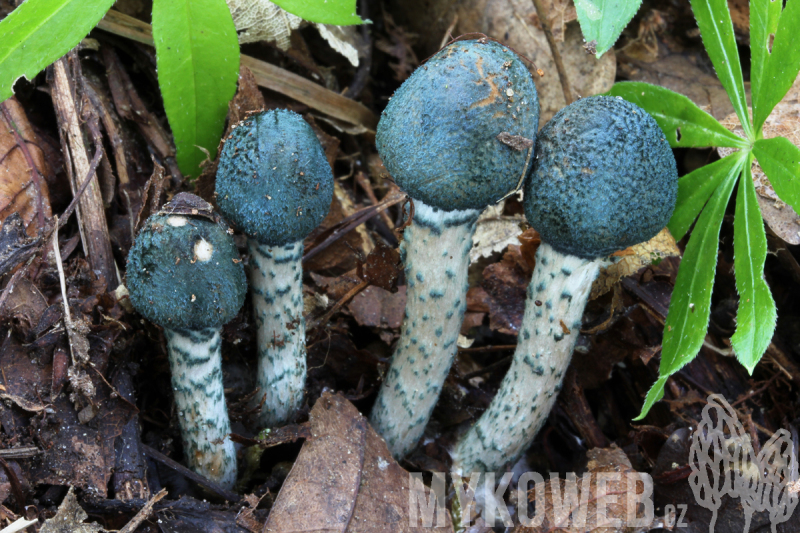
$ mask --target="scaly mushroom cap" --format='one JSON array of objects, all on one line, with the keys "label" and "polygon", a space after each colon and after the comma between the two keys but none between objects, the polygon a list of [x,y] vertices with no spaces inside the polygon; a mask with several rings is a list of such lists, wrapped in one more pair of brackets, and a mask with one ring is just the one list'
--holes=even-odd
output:
[{"label": "scaly mushroom cap", "polygon": [[313,130],[299,114],[285,110],[272,110],[248,117],[234,128],[226,140],[221,153],[216,180],[217,205],[227,219],[248,236],[265,245],[281,245],[303,240],[328,214],[333,192],[333,175],[322,147]]},{"label": "scaly mushroom cap", "polygon": [[395,93],[382,115],[377,128],[376,145],[386,167],[398,185],[412,197],[434,207],[447,210],[481,209],[499,200],[516,187],[526,170],[528,148],[514,149],[496,138],[501,133],[534,141],[538,127],[539,107],[537,93],[531,74],[517,55],[496,41],[456,41],[441,50],[411,75]]},{"label": "scaly mushroom cap", "polygon": [[194,330],[221,326],[234,318],[243,304],[247,288],[245,273],[232,238],[221,225],[202,217],[172,214],[162,212],[150,217],[137,236],[128,256],[127,271],[127,282],[131,302],[138,311],[149,320],[163,327]]},{"label": "scaly mushroom cap", "polygon": [[638,106],[616,97],[598,96],[579,100],[561,110],[544,127],[539,135],[532,172],[525,185],[525,213],[529,222],[553,248],[560,252],[588,259],[597,258],[648,240],[657,234],[669,221],[676,203],[678,177],[675,160],[667,140],[655,120]]}]

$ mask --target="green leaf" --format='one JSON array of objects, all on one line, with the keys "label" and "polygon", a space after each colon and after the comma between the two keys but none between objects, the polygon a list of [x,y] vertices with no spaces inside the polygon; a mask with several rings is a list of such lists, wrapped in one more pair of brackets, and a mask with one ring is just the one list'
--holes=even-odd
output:
[{"label": "green leaf", "polygon": [[659,374],[659,379],[649,393],[642,411],[637,419],[643,418],[654,402],[663,397],[663,387],[668,377],[676,372],[695,357],[702,346],[709,320],[711,296],[716,268],[721,223],[738,174],[747,158],[741,157],[734,169],[717,189],[701,214],[686,248],[678,273],[665,325]]},{"label": "green leaf", "polygon": [[648,413],[655,403],[663,398],[664,394],[664,388],[669,376],[661,376],[652,386],[647,395],[640,414],[632,420],[637,421],[642,420]]},{"label": "green leaf", "polygon": [[309,21],[319,23],[337,25],[353,25],[366,23],[356,13],[356,0],[271,0],[286,11]]},{"label": "green leaf", "polygon": [[158,79],[166,112],[176,144],[178,164],[182,172],[189,176],[197,176],[200,172],[199,164],[207,157],[199,147],[205,148],[213,159],[222,134],[228,103],[235,93],[239,67],[239,51],[237,35],[230,12],[224,0],[154,0],[152,14],[154,38],[157,56]]},{"label": "green leaf", "polygon": [[[768,44],[772,36],[776,32],[781,14],[782,2],[770,0],[751,0],[750,5],[750,38],[751,60],[751,71],[750,76],[752,101],[756,102],[763,83],[763,75],[764,67],[768,53]],[[757,131],[760,126],[754,115],[754,125]]]},{"label": "green leaf", "polygon": [[0,24],[0,102],[12,96],[14,83],[21,77],[32,79],[42,70],[72,49],[81,41],[105,14],[115,0],[28,0],[11,12]]},{"label": "green leaf", "polygon": [[737,358],[750,374],[769,345],[775,329],[777,317],[776,307],[763,273],[767,250],[767,243],[764,225],[758,203],[750,169],[751,155],[744,166],[745,174],[739,183],[734,222],[734,261],[736,286],[740,296],[738,309],[736,330],[731,340]]},{"label": "green leaf", "polygon": [[721,183],[732,174],[737,165],[741,165],[741,161],[748,153],[739,151],[715,162],[699,168],[679,179],[676,207],[668,225],[670,232],[676,240],[680,240],[686,233],[711,196]]},{"label": "green leaf", "polygon": [[607,94],[621,97],[645,109],[658,123],[672,147],[707,147],[711,146],[747,148],[748,141],[736,135],[723,126],[713,117],[701,109],[687,97],[662,87],[640,82],[621,82],[615,84]]},{"label": "green leaf", "polygon": [[596,41],[596,57],[599,58],[614,45],[622,31],[631,20],[640,7],[642,0],[574,0],[577,16],[585,41]]},{"label": "green leaf", "polygon": [[730,14],[726,0],[691,0],[691,6],[700,29],[703,42],[720,80],[729,97],[747,138],[753,139],[752,128],[746,102],[741,66]]},{"label": "green leaf", "polygon": [[[753,93],[754,124],[757,131],[761,128],[764,122],[777,103],[782,99],[794,82],[800,69],[800,47],[797,43],[800,26],[800,2],[790,0],[780,16],[772,47],[772,51],[761,54],[766,61],[761,69],[759,80],[760,84],[758,91]],[[782,2],[778,0],[769,0],[771,3],[778,4],[778,10]],[[759,46],[767,44],[762,40]],[[767,0],[754,0],[755,3]]]},{"label": "green leaf", "polygon": [[790,205],[796,212],[800,213],[800,149],[787,139],[783,137],[758,140],[754,145],[753,151],[760,165],[769,179],[773,188],[782,201]]}]

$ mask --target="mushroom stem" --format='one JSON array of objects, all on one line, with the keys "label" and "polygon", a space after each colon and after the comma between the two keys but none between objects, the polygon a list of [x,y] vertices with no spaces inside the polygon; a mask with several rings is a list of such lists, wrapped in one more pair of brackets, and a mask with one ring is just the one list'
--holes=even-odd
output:
[{"label": "mushroom stem", "polygon": [[185,461],[192,470],[229,489],[235,485],[237,472],[237,461],[234,445],[229,436],[231,429],[224,396],[221,363],[221,327],[210,327],[197,330],[164,329],[168,347],[173,389],[183,443]]},{"label": "mushroom stem", "polygon": [[453,456],[454,471],[464,474],[476,471],[494,472],[518,458],[529,445],[547,418],[561,388],[562,379],[570,362],[575,342],[581,327],[581,320],[591,287],[601,267],[606,263],[605,259],[584,259],[556,251],[548,243],[542,243],[536,255],[536,267],[527,291],[526,306],[512,363],[496,395],[488,408],[457,444]]},{"label": "mushroom stem", "polygon": [[250,254],[249,277],[257,326],[258,364],[257,384],[259,391],[255,401],[262,405],[259,417],[260,425],[267,427],[272,427],[288,422],[297,412],[303,401],[307,367],[306,361],[305,324],[303,313],[302,282],[302,261],[303,245],[302,241],[276,246],[261,244],[250,237],[248,244]]},{"label": "mushroom stem", "polygon": [[385,440],[394,457],[403,457],[416,446],[430,417],[457,350],[457,340],[466,307],[468,257],[479,211],[474,209],[451,211],[439,210],[415,199],[413,222],[405,231],[401,248],[407,286],[405,316],[401,337],[397,342],[391,365],[370,417],[371,424]]}]

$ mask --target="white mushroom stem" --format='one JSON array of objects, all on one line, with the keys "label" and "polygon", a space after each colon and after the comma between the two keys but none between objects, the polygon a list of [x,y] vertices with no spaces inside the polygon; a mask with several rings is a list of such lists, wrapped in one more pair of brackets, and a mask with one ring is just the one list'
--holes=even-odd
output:
[{"label": "white mushroom stem", "polygon": [[457,350],[457,340],[466,307],[467,275],[470,249],[479,210],[442,211],[415,200],[413,222],[405,231],[401,251],[405,267],[407,298],[403,328],[395,349],[391,365],[370,417],[371,424],[385,440],[391,453],[398,458],[405,456],[416,446],[430,417]]},{"label": "white mushroom stem", "polygon": [[529,445],[547,418],[561,388],[562,380],[570,361],[591,287],[601,267],[607,263],[604,259],[588,260],[558,252],[543,242],[536,253],[536,267],[527,291],[526,306],[512,363],[497,393],[489,407],[458,443],[453,453],[454,471],[466,474],[475,471],[495,472],[517,459]]},{"label": "white mushroom stem", "polygon": [[176,330],[165,328],[171,372],[172,387],[183,441],[184,459],[189,468],[228,489],[233,488],[237,474],[237,462],[234,444],[230,438],[230,424],[224,396],[221,363],[221,328],[211,328],[197,330]]},{"label": "white mushroom stem", "polygon": [[248,238],[250,261],[248,270],[255,318],[257,324],[258,366],[256,403],[261,405],[259,421],[263,427],[273,427],[290,421],[302,405],[307,371],[302,289],[302,265],[303,243],[297,242],[279,246],[267,246]]}]

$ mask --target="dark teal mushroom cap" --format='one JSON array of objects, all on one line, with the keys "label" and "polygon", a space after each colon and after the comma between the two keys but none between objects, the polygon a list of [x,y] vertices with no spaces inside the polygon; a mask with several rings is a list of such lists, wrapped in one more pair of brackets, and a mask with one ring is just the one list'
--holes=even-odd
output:
[{"label": "dark teal mushroom cap", "polygon": [[272,110],[250,116],[235,127],[226,140],[220,156],[216,180],[217,203],[220,210],[229,221],[248,236],[265,245],[281,245],[303,240],[324,218],[329,210],[333,192],[333,175],[323,149],[312,128],[296,113],[285,110]]},{"label": "dark teal mushroom cap", "polygon": [[668,224],[676,202],[678,177],[674,156],[666,138],[654,119],[640,107],[616,97],[598,96],[579,100],[559,111],[544,127],[539,135],[533,169],[525,186],[525,212],[529,222],[541,235],[542,240],[560,252],[588,259],[598,258],[651,239]]},{"label": "dark teal mushroom cap", "polygon": [[[482,209],[499,200],[516,188],[527,169],[530,148],[538,130],[539,106],[536,88],[528,68],[515,53],[497,42],[483,39],[454,42],[441,50],[412,74],[396,92],[383,112],[377,128],[376,145],[385,166],[399,187],[415,199],[444,210]],[[527,146],[511,146],[497,138],[527,139]]]},{"label": "dark teal mushroom cap", "polygon": [[247,291],[246,277],[234,242],[224,226],[202,217],[166,214],[162,212],[149,218],[137,236],[128,256],[127,271],[127,284],[131,302],[138,312],[151,321],[165,328],[195,330],[223,325],[235,317],[242,305]]}]

